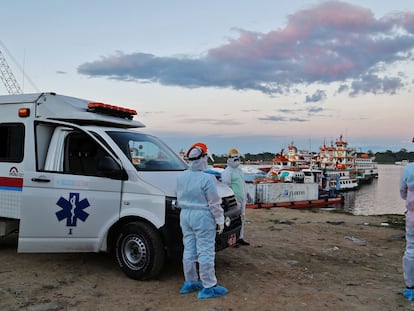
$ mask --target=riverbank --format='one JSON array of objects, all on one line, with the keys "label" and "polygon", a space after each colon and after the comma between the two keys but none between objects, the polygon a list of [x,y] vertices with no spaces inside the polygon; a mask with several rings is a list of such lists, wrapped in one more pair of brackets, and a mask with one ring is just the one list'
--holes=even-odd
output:
[{"label": "riverbank", "polygon": [[357,216],[316,209],[312,211],[281,208],[266,209],[247,209],[246,239],[252,244],[246,247],[230,248],[218,253],[216,257],[216,270],[220,284],[229,288],[229,294],[219,299],[197,300],[196,294],[180,295],[178,291],[183,281],[181,263],[169,263],[158,280],[139,282],[126,278],[109,255],[103,254],[17,254],[15,240],[0,240],[0,310],[68,310],[72,311],[95,310],[213,310],[361,310],[414,310],[414,304],[407,301],[401,293],[404,286],[401,265],[401,258],[405,243],[403,236],[403,216]]}]

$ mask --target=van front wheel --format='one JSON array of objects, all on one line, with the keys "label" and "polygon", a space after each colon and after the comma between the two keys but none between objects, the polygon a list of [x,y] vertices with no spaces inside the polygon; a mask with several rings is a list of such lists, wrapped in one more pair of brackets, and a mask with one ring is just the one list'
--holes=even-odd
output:
[{"label": "van front wheel", "polygon": [[164,264],[165,258],[163,244],[160,235],[153,227],[146,223],[140,222],[133,222],[125,225],[121,228],[116,241],[116,256],[118,264],[124,273],[130,278],[138,280],[146,280],[154,277],[159,274]]}]

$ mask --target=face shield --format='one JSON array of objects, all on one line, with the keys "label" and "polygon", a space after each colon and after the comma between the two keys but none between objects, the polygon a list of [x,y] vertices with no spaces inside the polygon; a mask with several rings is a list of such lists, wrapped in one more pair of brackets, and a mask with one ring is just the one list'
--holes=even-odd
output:
[{"label": "face shield", "polygon": [[187,153],[187,157],[189,161],[192,161],[197,160],[204,156],[208,156],[213,163],[214,161],[214,159],[212,155],[208,153],[208,149],[206,145],[203,143],[199,143],[201,142],[197,143],[196,143],[191,146]]},{"label": "face shield", "polygon": [[227,161],[228,165],[233,168],[237,168],[240,164],[240,159],[239,155],[234,155],[230,157],[229,157]]},{"label": "face shield", "polygon": [[202,171],[206,169],[208,166],[208,156],[213,162],[214,160],[212,156],[208,154],[206,145],[202,143],[197,143],[190,147],[190,148],[187,153],[187,158],[189,162],[190,170],[196,171],[198,170]]}]

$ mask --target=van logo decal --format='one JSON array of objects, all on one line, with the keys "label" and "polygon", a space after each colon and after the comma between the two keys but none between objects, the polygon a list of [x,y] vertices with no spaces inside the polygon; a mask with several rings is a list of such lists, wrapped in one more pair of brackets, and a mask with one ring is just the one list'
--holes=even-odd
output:
[{"label": "van logo decal", "polygon": [[9,171],[9,176],[18,177],[23,177],[23,174],[21,173],[19,173],[18,169],[15,167],[11,167]]},{"label": "van logo decal", "polygon": [[[89,201],[85,198],[80,201],[79,198],[79,193],[69,193],[69,201],[61,196],[56,204],[62,209],[55,213],[59,222],[66,219],[66,227],[77,227],[77,219],[79,219],[84,222],[85,222],[89,215],[89,214],[83,210],[90,206]],[[69,233],[70,235],[72,231],[70,229]]]}]

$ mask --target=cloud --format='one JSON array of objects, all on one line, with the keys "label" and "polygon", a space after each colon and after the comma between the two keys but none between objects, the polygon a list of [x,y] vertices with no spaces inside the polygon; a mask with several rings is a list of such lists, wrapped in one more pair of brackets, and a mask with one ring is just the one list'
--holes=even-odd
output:
[{"label": "cloud", "polygon": [[231,125],[229,126],[236,125],[240,125],[243,123],[232,119],[221,119],[221,120],[209,118],[185,118],[180,121],[189,124],[200,124],[219,125]]},{"label": "cloud", "polygon": [[[289,16],[285,27],[265,33],[254,32],[238,29],[238,37],[220,46],[210,49],[201,57],[182,56],[178,57],[161,57],[151,54],[138,52],[129,54],[119,51],[112,55],[102,57],[98,60],[81,64],[78,68],[79,73],[95,77],[104,77],[121,80],[179,86],[188,88],[209,87],[231,88],[237,90],[255,90],[268,94],[285,94],[296,91],[297,86],[302,84],[309,85],[314,83],[326,85],[336,82],[342,83],[339,92],[347,92],[352,96],[367,93],[383,93],[394,94],[405,85],[402,77],[386,76],[386,69],[396,63],[413,61],[411,53],[414,47],[414,12],[403,12],[391,13],[381,18],[376,18],[370,9],[337,1],[328,1],[312,7],[298,11]],[[323,90],[318,93],[306,98],[306,101],[313,102],[323,99]]]},{"label": "cloud", "polygon": [[307,107],[303,109],[290,109],[282,108],[284,109],[279,109],[276,111],[282,114],[282,115],[262,117],[257,119],[262,121],[283,122],[305,122],[310,120],[306,118],[323,112],[324,110],[323,108],[314,106],[312,107]]},{"label": "cloud", "polygon": [[257,109],[243,109],[240,111],[249,113],[254,112],[258,112],[261,110]]},{"label": "cloud", "polygon": [[266,117],[265,117],[257,118],[262,121],[283,122],[304,122],[309,121],[309,120],[297,117],[290,118],[282,116],[268,116]]},{"label": "cloud", "polygon": [[362,77],[358,80],[352,81],[352,92],[349,94],[352,96],[356,96],[361,93],[365,93],[382,94],[380,93],[396,94],[397,90],[404,85],[399,77],[385,77],[381,78],[376,75],[367,74]]},{"label": "cloud", "polygon": [[308,114],[311,115],[319,113],[324,111],[324,109],[320,107],[310,107],[306,110],[308,110]]},{"label": "cloud", "polygon": [[338,93],[343,93],[348,91],[350,87],[349,86],[345,84],[341,84],[339,88],[338,89]]},{"label": "cloud", "polygon": [[166,112],[164,111],[140,111],[139,114],[141,117],[145,117],[150,115],[154,115],[163,114]]},{"label": "cloud", "polygon": [[284,113],[294,113],[298,111],[298,110],[293,109],[289,109],[283,108],[285,109],[278,109],[279,112]]},{"label": "cloud", "polygon": [[306,102],[319,102],[324,100],[327,96],[326,97],[326,92],[322,90],[317,90],[314,94],[310,96],[306,96]]}]

